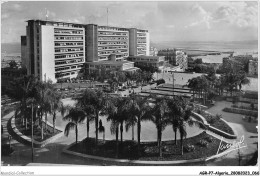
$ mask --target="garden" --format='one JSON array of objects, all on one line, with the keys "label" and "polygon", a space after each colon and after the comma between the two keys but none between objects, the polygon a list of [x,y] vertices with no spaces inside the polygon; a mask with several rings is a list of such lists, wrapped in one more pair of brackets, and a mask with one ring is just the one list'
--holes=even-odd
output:
[{"label": "garden", "polygon": [[[157,142],[141,142],[140,156],[138,156],[137,142],[133,141],[123,141],[118,144],[119,150],[117,155],[116,148],[116,140],[108,141],[99,140],[98,146],[95,143],[95,138],[87,138],[78,143],[71,146],[68,150],[71,151],[83,154],[92,155],[108,158],[113,158],[134,160],[151,161],[164,161],[187,160],[196,159],[209,157],[217,153],[220,140],[211,136],[205,132],[204,132],[196,136],[190,138],[184,139],[183,156],[181,150],[181,142],[179,139],[175,144],[174,140],[162,142],[162,157],[158,156],[159,151]],[[222,144],[225,145],[226,143],[222,141]],[[220,151],[220,153],[224,151]]]}]

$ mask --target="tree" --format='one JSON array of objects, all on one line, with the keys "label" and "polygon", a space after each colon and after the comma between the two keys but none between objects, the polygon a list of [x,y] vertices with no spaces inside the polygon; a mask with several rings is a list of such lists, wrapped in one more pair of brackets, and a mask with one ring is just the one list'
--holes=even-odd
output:
[{"label": "tree", "polygon": [[68,137],[70,130],[71,130],[75,128],[76,141],[76,145],[78,141],[78,124],[84,121],[85,117],[85,114],[83,110],[79,108],[75,107],[70,109],[68,115],[67,115],[62,119],[65,120],[69,120],[68,124],[65,127],[64,133],[66,137],[67,135]]},{"label": "tree", "polygon": [[9,62],[9,68],[14,69],[18,69],[18,67],[17,63],[13,60]]},{"label": "tree", "polygon": [[93,91],[95,90],[88,89],[87,88],[83,94],[84,96],[84,100],[81,100],[85,102],[85,106],[90,109],[95,117],[95,124],[96,132],[95,130],[96,136],[96,146],[98,143],[98,127],[99,117],[100,113],[104,113],[106,112],[105,110],[108,105],[109,105],[110,101],[109,97],[105,95],[103,91],[99,90]]},{"label": "tree", "polygon": [[124,120],[124,117],[125,111],[123,107],[124,103],[125,100],[121,97],[117,97],[119,98],[113,98],[111,102],[107,108],[108,115],[107,120],[107,121],[111,121],[111,123],[110,130],[112,134],[116,134],[116,157],[118,158],[119,145],[118,142],[119,127],[120,125],[121,139],[121,144],[123,139],[122,130],[122,124]]},{"label": "tree", "polygon": [[21,78],[19,78],[15,80],[11,83],[12,97],[20,101],[20,103],[17,108],[16,113],[22,112],[21,113],[22,122],[23,126],[25,121],[25,127],[27,131],[27,118],[25,115],[25,111],[27,108],[27,101],[30,97],[34,97],[35,95],[35,88],[37,81],[37,79],[32,75],[29,76],[25,76]]},{"label": "tree", "polygon": [[85,115],[86,120],[87,132],[87,138],[89,138],[89,134],[90,124],[95,118],[95,113],[94,115],[95,111],[94,106],[91,105],[91,100],[92,100],[95,98],[93,97],[95,93],[93,90],[89,89],[88,90],[84,92],[82,96],[77,99],[77,104],[76,106],[80,107],[85,112],[86,116]]},{"label": "tree", "polygon": [[165,128],[167,125],[167,120],[169,116],[170,110],[168,106],[167,99],[167,97],[153,97],[155,101],[154,102],[149,113],[150,113],[151,117],[151,121],[156,125],[157,133],[157,139],[159,152],[159,156],[162,157],[162,133]]},{"label": "tree", "polygon": [[150,108],[149,103],[148,101],[149,97],[147,98],[141,97],[134,94],[131,94],[127,99],[123,107],[127,113],[124,114],[127,115],[127,119],[129,119],[129,122],[132,123],[132,128],[134,124],[134,122],[137,122],[137,132],[138,150],[138,156],[140,156],[140,145],[141,127],[141,121],[149,120],[150,118],[149,112]]}]

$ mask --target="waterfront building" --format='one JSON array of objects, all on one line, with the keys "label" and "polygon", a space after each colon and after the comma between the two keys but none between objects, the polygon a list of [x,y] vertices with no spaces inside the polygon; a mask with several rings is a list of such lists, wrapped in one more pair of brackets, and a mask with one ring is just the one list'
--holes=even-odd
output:
[{"label": "waterfront building", "polygon": [[121,66],[120,70],[128,70],[135,71],[137,68],[132,67],[130,70],[130,65],[133,66],[133,63],[126,61],[127,56],[139,56],[149,55],[150,40],[148,31],[134,28],[124,28],[105,26],[99,26],[95,24],[81,24],[62,22],[35,20],[27,20],[28,24],[26,28],[26,36],[21,37],[22,64],[26,66],[28,75],[33,74],[41,80],[50,79],[55,82],[59,79],[64,78],[70,79],[77,77],[80,70],[86,68],[90,70],[98,65],[103,65],[110,68]]}]

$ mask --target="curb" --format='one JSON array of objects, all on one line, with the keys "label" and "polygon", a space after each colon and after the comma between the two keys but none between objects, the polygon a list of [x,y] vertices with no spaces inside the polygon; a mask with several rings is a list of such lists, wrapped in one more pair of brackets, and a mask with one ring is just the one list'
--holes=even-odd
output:
[{"label": "curb", "polygon": [[[17,128],[15,124],[15,120],[14,116],[12,116],[9,121],[10,121],[10,126],[9,126],[11,131],[14,136],[15,134],[15,139],[19,140],[18,141],[27,145],[31,145],[32,139],[22,134]],[[35,148],[39,148],[43,147],[53,141],[54,141],[63,136],[63,130],[59,129],[60,128],[55,127],[57,130],[61,131],[61,132],[52,137],[45,140],[41,142],[39,142],[35,140],[33,140],[33,143]],[[49,122],[47,120],[47,125],[51,126]]]},{"label": "curb", "polygon": [[[205,118],[201,115],[197,113],[193,112],[192,111],[192,115],[198,120],[204,123],[204,124],[208,129],[214,133],[218,133],[217,134],[222,136],[228,139],[237,139],[237,135],[233,135],[225,132],[214,127],[209,124],[208,123]],[[225,120],[221,118],[222,121],[227,125],[234,131],[228,124]]]}]

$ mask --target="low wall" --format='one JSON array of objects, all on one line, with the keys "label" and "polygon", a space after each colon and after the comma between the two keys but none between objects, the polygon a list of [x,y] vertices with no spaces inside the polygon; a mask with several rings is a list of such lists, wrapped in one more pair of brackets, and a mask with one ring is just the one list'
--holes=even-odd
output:
[{"label": "low wall", "polygon": [[[32,139],[27,136],[23,135],[17,128],[15,124],[15,118],[14,116],[8,121],[10,121],[9,128],[10,134],[18,141],[22,143],[27,145],[31,145]],[[61,137],[63,136],[63,130],[57,127],[55,128],[61,132],[58,134],[41,142],[34,140],[33,139],[34,147],[39,148],[43,147],[49,143],[56,140]],[[47,125],[50,126],[52,125],[47,121]]]}]

